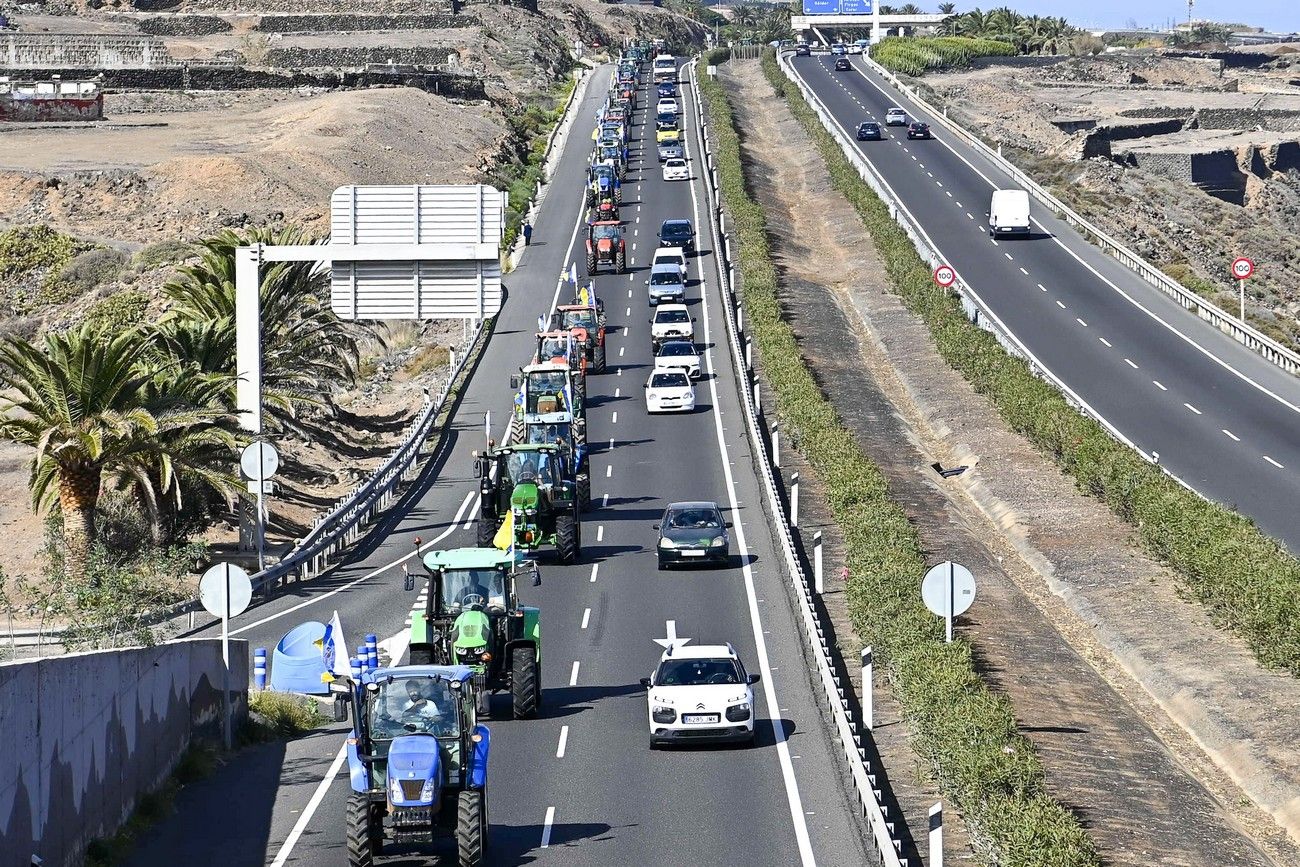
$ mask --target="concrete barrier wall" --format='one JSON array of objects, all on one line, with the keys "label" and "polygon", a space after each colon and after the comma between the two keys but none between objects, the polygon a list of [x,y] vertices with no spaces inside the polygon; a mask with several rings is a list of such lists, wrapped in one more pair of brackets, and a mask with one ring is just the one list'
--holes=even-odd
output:
[{"label": "concrete barrier wall", "polygon": [[[0,664],[0,730],[8,743],[0,762],[0,867],[26,867],[37,854],[47,867],[80,866],[89,841],[111,835],[130,814],[138,797],[160,785],[195,737],[221,738],[222,657],[220,640],[202,639],[142,648],[96,652]],[[248,642],[231,641],[231,666],[237,725],[247,716]]]},{"label": "concrete barrier wall", "polygon": [[93,68],[145,68],[171,65],[175,63],[161,40],[155,36],[136,36],[115,34],[46,34],[11,33],[0,38],[0,62],[9,68],[24,69],[46,69],[67,66],[77,66]]}]

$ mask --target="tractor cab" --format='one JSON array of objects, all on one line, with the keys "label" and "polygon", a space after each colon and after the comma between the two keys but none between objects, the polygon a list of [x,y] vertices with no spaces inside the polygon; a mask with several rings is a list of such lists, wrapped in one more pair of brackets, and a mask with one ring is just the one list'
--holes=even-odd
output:
[{"label": "tractor cab", "polygon": [[617,207],[622,201],[621,179],[615,166],[604,162],[599,162],[590,166],[588,170],[588,178],[585,202],[586,207],[593,208],[608,201],[614,206],[613,211],[617,215]]},{"label": "tractor cab", "polygon": [[525,424],[525,430],[522,442],[526,444],[558,446],[565,454],[567,463],[574,471],[580,510],[589,507],[591,486],[587,460],[585,436],[580,436],[571,414],[566,412],[557,412],[549,414],[529,417]]},{"label": "tractor cab", "polygon": [[602,303],[588,295],[589,300],[593,303],[577,303],[559,306],[551,316],[550,327],[555,330],[563,329],[571,333],[587,359],[592,365],[593,373],[603,373],[606,365],[605,327],[604,318],[600,311]]},{"label": "tractor cab", "polygon": [[569,411],[581,418],[584,414],[580,396],[572,384],[572,373],[568,367],[544,362],[523,367],[520,374],[511,377],[511,387],[519,390],[516,401],[517,415],[526,416],[563,411]]},{"label": "tractor cab", "polygon": [[615,139],[601,138],[598,143],[596,150],[597,161],[607,162],[613,165],[616,176],[621,180],[627,169],[626,154],[626,146]]},{"label": "tractor cab", "polygon": [[330,682],[337,720],[353,720],[347,749],[351,786],[345,823],[350,867],[368,866],[389,842],[401,845],[428,843],[454,837],[464,865],[481,865],[488,834],[486,785],[490,737],[488,728],[477,721],[477,695],[473,670],[465,666],[413,665],[378,669],[361,675],[360,679],[338,678]]},{"label": "tractor cab", "polygon": [[587,357],[576,335],[566,330],[553,330],[538,332],[536,336],[537,344],[533,364],[551,363],[564,365],[577,372],[585,372]]},{"label": "tractor cab", "polygon": [[555,545],[562,563],[574,563],[580,550],[579,508],[574,470],[566,450],[556,445],[539,445],[519,443],[475,454],[475,473],[480,480],[481,514],[478,526],[479,547],[510,547],[518,554],[531,554],[544,545]]}]

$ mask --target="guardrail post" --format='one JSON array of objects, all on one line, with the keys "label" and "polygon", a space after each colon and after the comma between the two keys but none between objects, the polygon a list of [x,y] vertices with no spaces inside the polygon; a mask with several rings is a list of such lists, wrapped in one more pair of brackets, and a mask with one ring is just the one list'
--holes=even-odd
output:
[{"label": "guardrail post", "polygon": [[790,525],[793,529],[798,527],[799,511],[799,472],[792,473],[791,483],[790,504]]},{"label": "guardrail post", "polygon": [[755,381],[753,384],[753,398],[756,416],[757,415],[761,414],[761,394],[759,382]]},{"label": "guardrail post", "polygon": [[773,423],[771,430],[771,438],[772,458],[773,466],[779,469],[781,465],[780,460],[780,438],[779,423]]},{"label": "guardrail post", "polygon": [[873,699],[874,679],[873,651],[871,646],[867,646],[862,650],[861,655],[862,704],[864,725],[867,731],[874,731],[874,703]]},{"label": "guardrail post", "polygon": [[929,867],[943,867],[943,833],[942,802],[937,802],[929,809]]},{"label": "guardrail post", "polygon": [[267,678],[267,653],[265,648],[256,648],[254,651],[254,678],[256,690],[265,690]]},{"label": "guardrail post", "polygon": [[743,308],[737,303],[736,310],[736,330],[739,332],[743,332]]},{"label": "guardrail post", "polygon": [[747,337],[745,343],[745,366],[746,372],[752,371],[752,338]]},{"label": "guardrail post", "polygon": [[824,594],[823,564],[822,534],[821,531],[816,531],[813,536],[814,548],[814,586],[816,593],[820,596]]}]

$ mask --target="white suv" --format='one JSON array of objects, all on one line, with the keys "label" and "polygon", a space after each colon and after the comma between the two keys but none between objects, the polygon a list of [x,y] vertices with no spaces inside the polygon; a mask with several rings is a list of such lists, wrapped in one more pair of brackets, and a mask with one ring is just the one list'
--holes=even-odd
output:
[{"label": "white suv", "polygon": [[747,674],[731,644],[691,646],[675,644],[664,652],[653,675],[640,681],[648,689],[647,698],[651,749],[670,741],[713,742],[737,741],[752,743],[754,735],[754,698],[752,685],[760,679],[758,674]]},{"label": "white suv", "polygon": [[886,126],[906,126],[908,123],[908,115],[902,108],[896,107],[890,107],[886,113]]}]

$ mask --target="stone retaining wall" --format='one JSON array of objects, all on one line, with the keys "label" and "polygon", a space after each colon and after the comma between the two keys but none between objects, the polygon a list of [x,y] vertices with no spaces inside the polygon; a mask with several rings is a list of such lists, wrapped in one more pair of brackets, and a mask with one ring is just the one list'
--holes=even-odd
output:
[{"label": "stone retaining wall", "polygon": [[457,0],[131,0],[135,9],[145,11],[225,12],[279,14],[366,13],[397,14],[454,14],[457,10]]},{"label": "stone retaining wall", "polygon": [[263,15],[254,29],[262,32],[289,33],[326,31],[331,32],[375,31],[413,29],[425,30],[459,28],[474,26],[480,23],[478,19],[469,15],[437,14],[409,15],[400,14],[374,15],[335,13],[334,14],[272,15]]},{"label": "stone retaining wall", "polygon": [[150,35],[140,36],[117,34],[54,34],[11,33],[0,36],[0,66],[15,70],[54,69],[61,67],[76,67],[92,69],[123,68],[148,68],[171,65],[176,62],[160,38]]},{"label": "stone retaining wall", "polygon": [[336,48],[312,48],[290,47],[272,49],[258,65],[275,67],[293,70],[359,68],[371,65],[395,65],[417,67],[441,67],[445,65],[449,54],[455,54],[454,50],[447,47],[413,47],[393,48],[371,47]]},{"label": "stone retaining wall", "polygon": [[1193,123],[1201,129],[1222,130],[1251,130],[1257,128],[1273,131],[1300,131],[1300,111],[1281,109],[1226,108],[1222,109],[1205,108],[1196,112]]},{"label": "stone retaining wall", "polygon": [[139,29],[145,33],[160,36],[199,36],[230,32],[234,28],[230,22],[217,16],[175,14],[177,15],[157,15],[137,19]]}]

